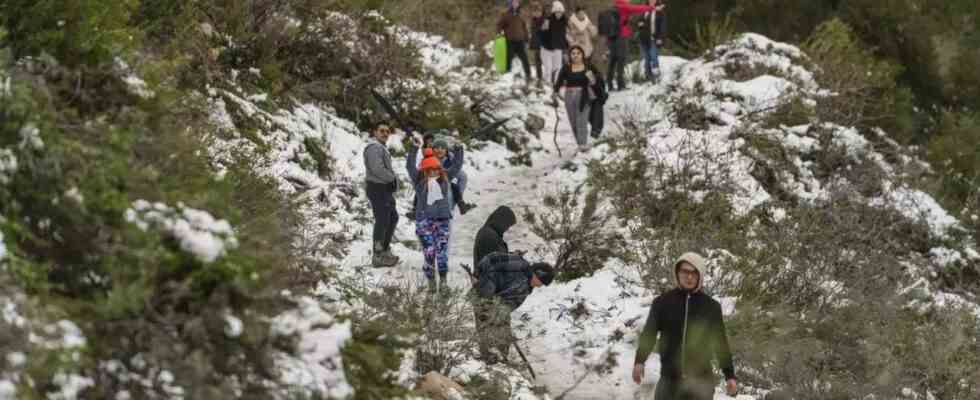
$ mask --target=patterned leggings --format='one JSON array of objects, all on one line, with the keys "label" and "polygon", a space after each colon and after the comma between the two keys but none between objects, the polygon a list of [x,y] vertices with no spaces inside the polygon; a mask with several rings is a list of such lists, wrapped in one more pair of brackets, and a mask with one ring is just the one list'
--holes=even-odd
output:
[{"label": "patterned leggings", "polygon": [[416,221],[416,232],[422,242],[424,259],[423,271],[427,279],[434,279],[433,269],[435,265],[438,265],[438,270],[440,274],[448,272],[448,255],[450,223],[450,219],[425,219]]}]

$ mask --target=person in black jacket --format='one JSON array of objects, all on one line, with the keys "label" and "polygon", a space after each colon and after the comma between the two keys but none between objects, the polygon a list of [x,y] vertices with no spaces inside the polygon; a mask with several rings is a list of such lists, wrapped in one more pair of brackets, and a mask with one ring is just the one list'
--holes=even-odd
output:
[{"label": "person in black jacket", "polygon": [[[480,357],[488,364],[506,360],[509,347],[515,340],[511,331],[510,314],[522,304],[535,288],[551,284],[555,275],[552,265],[542,262],[531,264],[517,253],[493,252],[484,257],[477,266],[474,278],[474,311],[479,345]],[[491,353],[491,348],[496,349],[497,354]]]},{"label": "person in black jacket", "polygon": [[515,213],[508,206],[501,206],[494,210],[487,219],[484,225],[478,231],[475,239],[473,251],[474,256],[473,263],[474,267],[478,266],[481,260],[487,255],[494,252],[509,252],[508,244],[504,241],[503,236],[517,221]]},{"label": "person in black jacket", "polygon": [[551,11],[546,19],[543,21],[539,31],[541,42],[541,53],[543,68],[543,73],[547,84],[553,84],[555,78],[563,63],[564,52],[568,48],[567,35],[568,16],[565,13],[564,4],[560,1],[554,1],[551,7]]},{"label": "person in black jacket", "polygon": [[541,40],[541,28],[545,19],[542,5],[537,1],[533,1],[530,6],[531,12],[531,24],[529,45],[531,62],[535,72],[536,81],[536,85],[539,89],[542,85],[542,75]]},{"label": "person in black jacket", "polygon": [[592,89],[593,98],[589,110],[589,116],[590,134],[593,139],[598,139],[604,128],[604,106],[609,97],[605,81],[602,75],[597,69],[593,68],[593,72],[595,79]]},{"label": "person in black jacket", "polygon": [[733,397],[737,391],[737,382],[722,315],[720,304],[702,290],[702,273],[705,263],[704,258],[695,253],[685,253],[675,262],[674,269],[678,287],[657,297],[654,301],[639,340],[632,377],[635,383],[640,384],[644,377],[644,364],[655,347],[660,356],[661,376],[655,395],[656,400],[688,399],[693,400],[711,400],[713,396],[716,379],[712,377],[712,357],[717,359],[726,380],[726,391]]},{"label": "person in black jacket", "polygon": [[637,34],[639,41],[641,53],[643,56],[645,76],[650,81],[656,83],[660,80],[659,50],[662,46],[665,33],[665,5],[662,0],[658,5],[658,0],[650,0],[649,4],[655,7],[654,10],[645,13],[638,17],[638,30]]},{"label": "person in black jacket", "polygon": [[568,119],[580,151],[586,151],[588,147],[590,109],[595,96],[591,94],[597,82],[596,77],[597,71],[586,59],[584,50],[578,45],[571,47],[569,51],[570,62],[562,67],[554,84],[553,93],[556,98],[560,96],[560,90],[564,89],[564,98]]}]

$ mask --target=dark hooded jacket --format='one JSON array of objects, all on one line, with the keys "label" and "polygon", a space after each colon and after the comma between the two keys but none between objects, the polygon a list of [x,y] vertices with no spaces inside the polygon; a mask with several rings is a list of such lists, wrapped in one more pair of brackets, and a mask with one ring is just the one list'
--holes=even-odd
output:
[{"label": "dark hooded jacket", "polygon": [[568,21],[568,15],[564,15],[560,18],[553,14],[551,14],[546,18],[549,22],[549,29],[545,30],[540,30],[541,47],[548,50],[564,50],[568,48],[568,43],[566,38]]},{"label": "dark hooded jacket", "polygon": [[690,263],[701,273],[701,279],[694,290],[686,290],[679,287],[657,297],[653,302],[645,325],[639,340],[635,363],[640,364],[645,363],[649,355],[655,348],[660,355],[663,377],[676,380],[686,377],[696,377],[700,379],[709,379],[712,374],[711,359],[716,358],[726,379],[734,379],[735,375],[720,304],[702,291],[701,283],[704,273],[704,260],[698,254],[686,253],[674,265],[676,278],[677,269],[682,261]]},{"label": "dark hooded jacket", "polygon": [[481,260],[487,255],[493,252],[508,252],[509,248],[503,237],[504,233],[512,227],[516,222],[516,215],[508,206],[500,206],[488,217],[484,225],[477,233],[475,240],[473,252],[474,256],[473,265],[475,267],[479,265]]},{"label": "dark hooded jacket", "polygon": [[533,290],[530,281],[532,275],[531,264],[519,255],[505,252],[492,252],[482,259],[476,269],[478,277],[477,293],[480,298],[486,301],[492,301],[497,298],[512,311],[520,307]]}]

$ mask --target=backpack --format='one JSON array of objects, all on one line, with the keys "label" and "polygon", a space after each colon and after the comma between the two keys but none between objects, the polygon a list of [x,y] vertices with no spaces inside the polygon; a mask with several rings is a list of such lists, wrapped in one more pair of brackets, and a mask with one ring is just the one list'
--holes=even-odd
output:
[{"label": "backpack", "polygon": [[620,29],[619,22],[619,13],[617,8],[613,7],[600,13],[598,17],[598,33],[611,39],[614,39],[618,37]]}]

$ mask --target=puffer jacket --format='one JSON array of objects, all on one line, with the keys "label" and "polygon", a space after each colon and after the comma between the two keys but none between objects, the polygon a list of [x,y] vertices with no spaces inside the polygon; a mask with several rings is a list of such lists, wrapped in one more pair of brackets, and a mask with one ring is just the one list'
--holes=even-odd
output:
[{"label": "puffer jacket", "polygon": [[530,264],[522,257],[516,254],[500,252],[494,252],[483,258],[477,267],[478,282],[477,287],[479,297],[485,301],[492,301],[496,298],[509,307],[512,311],[520,307],[533,290],[530,281],[532,273]]}]

